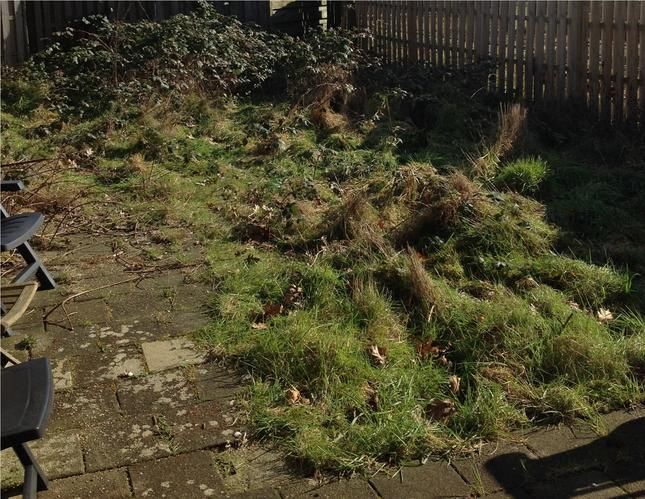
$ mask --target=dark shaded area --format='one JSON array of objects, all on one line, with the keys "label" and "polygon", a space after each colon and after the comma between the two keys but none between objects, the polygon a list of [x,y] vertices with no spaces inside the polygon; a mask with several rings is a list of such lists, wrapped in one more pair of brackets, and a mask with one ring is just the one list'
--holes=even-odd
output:
[{"label": "dark shaded area", "polygon": [[611,128],[598,123],[582,108],[572,106],[557,113],[552,109],[531,109],[527,137],[521,148],[522,155],[532,155],[544,159],[549,167],[549,173],[536,197],[546,205],[548,220],[559,227],[561,233],[557,246],[558,251],[601,265],[609,263],[634,274],[630,307],[643,312],[645,308],[645,186],[645,133],[634,125]]},{"label": "dark shaded area", "polygon": [[485,465],[488,471],[503,485],[505,490],[514,497],[524,497],[527,491],[537,497],[564,498],[584,496],[591,493],[600,493],[604,490],[610,496],[620,486],[633,497],[645,497],[645,418],[639,418],[623,424],[604,437],[595,439],[591,443],[541,459],[533,459],[525,454],[516,452],[503,455],[490,459]]}]

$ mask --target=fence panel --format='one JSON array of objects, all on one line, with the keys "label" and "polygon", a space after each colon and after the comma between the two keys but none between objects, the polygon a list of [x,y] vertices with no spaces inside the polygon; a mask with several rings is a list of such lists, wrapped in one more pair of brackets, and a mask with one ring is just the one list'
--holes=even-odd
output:
[{"label": "fence panel", "polygon": [[369,28],[377,40],[371,47],[389,62],[402,64],[423,61],[439,66],[461,68],[472,62],[489,59],[497,64],[494,86],[500,93],[534,102],[545,100],[555,104],[571,100],[587,105],[591,114],[603,120],[616,122],[627,121],[643,125],[645,121],[645,1],[635,2],[624,0],[605,1],[491,0],[470,2],[444,1],[423,2],[362,0],[358,4],[376,4],[377,16],[362,16],[360,27]]}]

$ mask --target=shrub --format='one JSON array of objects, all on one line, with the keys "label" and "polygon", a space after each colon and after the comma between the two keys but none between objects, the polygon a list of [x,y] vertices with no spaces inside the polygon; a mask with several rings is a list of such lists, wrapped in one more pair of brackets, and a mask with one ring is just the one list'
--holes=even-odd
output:
[{"label": "shrub", "polygon": [[[356,35],[340,31],[315,32],[300,41],[284,34],[274,34],[219,14],[213,7],[204,2],[193,13],[177,15],[162,22],[140,21],[132,23],[114,22],[102,16],[89,16],[54,36],[54,44],[32,58],[30,66],[32,75],[40,75],[45,82],[47,75],[57,74],[52,81],[52,101],[59,108],[82,115],[101,113],[114,102],[133,102],[163,94],[182,95],[189,91],[199,90],[217,95],[245,94],[261,87],[283,92],[286,85],[292,94],[302,93],[315,82],[319,84],[332,73],[349,74],[365,64],[366,58],[356,42]],[[286,81],[275,81],[279,77]]]},{"label": "shrub", "polygon": [[542,159],[529,157],[518,159],[507,164],[502,167],[494,180],[495,185],[499,187],[505,187],[523,193],[531,193],[536,191],[548,172],[547,164]]}]

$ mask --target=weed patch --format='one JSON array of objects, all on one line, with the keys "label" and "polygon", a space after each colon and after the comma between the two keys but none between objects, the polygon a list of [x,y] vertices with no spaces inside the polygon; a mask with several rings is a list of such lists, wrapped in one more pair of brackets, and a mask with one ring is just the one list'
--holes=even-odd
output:
[{"label": "weed patch", "polygon": [[[103,226],[156,244],[147,249],[149,259],[169,251],[180,263],[197,251],[204,262],[195,276],[211,285],[211,324],[195,335],[212,356],[228,358],[253,377],[247,404],[255,438],[275,440],[307,469],[349,473],[427,456],[467,451],[482,440],[502,438],[515,429],[545,422],[596,420],[600,412],[643,402],[645,361],[642,292],[643,194],[638,146],[618,148],[626,164],[599,165],[570,146],[563,152],[536,136],[526,110],[517,104],[503,107],[485,91],[486,64],[448,73],[431,67],[391,68],[363,54],[353,33],[316,33],[302,40],[260,32],[205,8],[203,15],[178,16],[163,23],[113,24],[104,19],[91,19],[89,29],[96,37],[64,35],[34,61],[30,73],[16,75],[3,94],[2,154],[10,163],[43,156],[65,172],[46,177],[46,170],[17,165],[13,175],[49,178],[30,200],[13,196],[7,206],[66,207],[62,218],[101,216]],[[115,45],[89,43],[97,37]],[[51,78],[36,79],[36,69]]]}]

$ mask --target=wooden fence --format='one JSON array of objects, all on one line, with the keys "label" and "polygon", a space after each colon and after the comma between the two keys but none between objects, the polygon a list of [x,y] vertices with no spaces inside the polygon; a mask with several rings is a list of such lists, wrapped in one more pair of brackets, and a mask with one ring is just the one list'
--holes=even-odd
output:
[{"label": "wooden fence", "polygon": [[374,36],[368,41],[368,48],[384,56],[388,62],[411,63],[425,61],[434,65],[460,68],[474,62],[490,59],[496,63],[496,74],[491,79],[491,85],[510,96],[534,102],[546,101],[561,102],[570,99],[586,104],[593,114],[607,121],[645,124],[645,1],[561,1],[358,1],[355,6],[357,26],[369,29]]},{"label": "wooden fence", "polygon": [[[197,1],[158,0],[154,1],[132,0],[109,1],[105,0],[74,1],[68,0],[61,1],[41,0],[0,0],[0,28],[2,36],[2,64],[16,64],[24,61],[26,57],[44,48],[50,42],[52,33],[62,30],[76,20],[90,15],[101,14],[113,19],[132,21],[141,19],[162,20],[177,14],[189,12],[196,7]],[[220,13],[236,17],[244,22],[252,22],[269,28],[294,34],[302,33],[307,27],[319,26],[327,27],[327,1],[280,0],[228,1],[216,0],[210,2]]]}]

